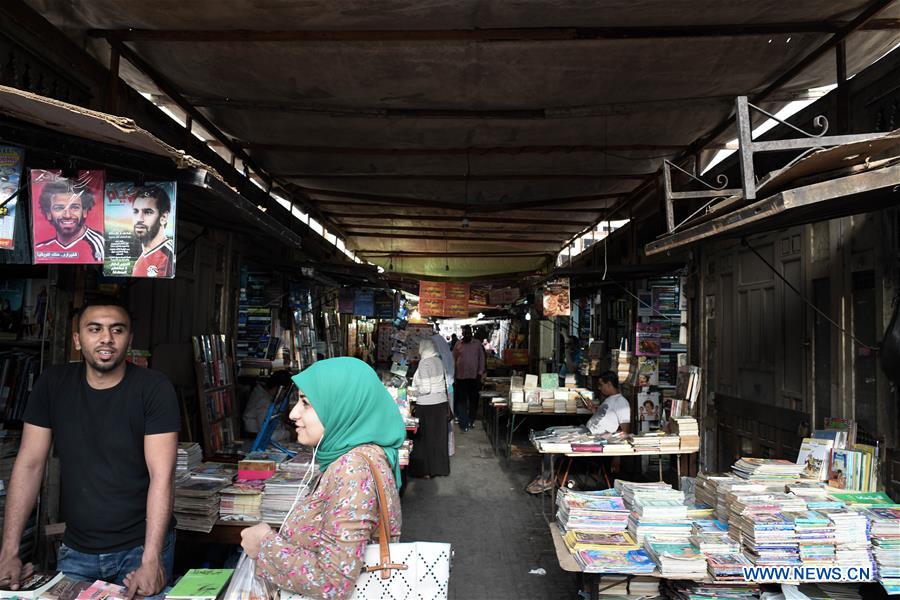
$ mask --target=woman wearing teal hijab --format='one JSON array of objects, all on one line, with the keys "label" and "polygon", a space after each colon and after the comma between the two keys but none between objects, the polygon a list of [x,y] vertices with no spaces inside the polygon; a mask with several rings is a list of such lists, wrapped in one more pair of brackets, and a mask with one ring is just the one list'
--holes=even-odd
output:
[{"label": "woman wearing teal hijab", "polygon": [[361,569],[365,547],[377,534],[378,506],[374,477],[369,464],[375,466],[386,486],[390,533],[392,540],[399,539],[401,522],[400,502],[397,490],[400,484],[399,449],[406,437],[405,424],[397,406],[372,368],[356,358],[335,358],[317,362],[292,379],[300,392],[300,400],[290,412],[300,443],[317,447],[316,458],[323,473],[316,489],[297,504],[277,534],[264,523],[242,531],[242,545],[249,556],[257,559],[257,574],[279,587],[314,598],[349,598]]}]

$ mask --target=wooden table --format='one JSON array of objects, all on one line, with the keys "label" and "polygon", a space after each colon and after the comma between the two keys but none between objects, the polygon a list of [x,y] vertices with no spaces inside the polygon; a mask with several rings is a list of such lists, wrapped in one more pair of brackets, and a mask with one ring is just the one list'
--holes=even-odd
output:
[{"label": "wooden table", "polygon": [[[593,412],[584,408],[580,408],[575,412],[545,412],[509,411],[509,421],[507,435],[506,452],[506,456],[509,457],[511,452],[512,438],[515,431],[525,422],[527,417],[531,416],[536,417],[564,417],[587,416],[593,415]],[[517,416],[520,422],[516,425]]]},{"label": "wooden table", "polygon": [[[241,541],[241,533],[244,528],[251,527],[258,524],[258,522],[242,521],[228,521],[219,519],[216,523],[211,531],[208,533],[198,531],[177,529],[177,537],[178,541],[184,541],[190,543],[216,543],[223,544],[240,545]],[[277,531],[281,524],[279,523],[269,523],[270,527]]]}]

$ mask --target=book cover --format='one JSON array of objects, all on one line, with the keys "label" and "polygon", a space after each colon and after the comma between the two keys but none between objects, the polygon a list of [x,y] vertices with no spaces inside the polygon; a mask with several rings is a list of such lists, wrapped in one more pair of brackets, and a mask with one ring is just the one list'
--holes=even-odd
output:
[{"label": "book cover", "polygon": [[54,585],[48,589],[38,597],[42,600],[76,600],[81,592],[87,589],[92,584],[68,577],[64,577]]},{"label": "book cover", "polygon": [[127,591],[125,587],[100,580],[97,580],[78,595],[77,600],[126,600],[127,596]]},{"label": "book cover", "polygon": [[190,569],[166,595],[166,599],[215,599],[229,581],[233,573],[234,569]]},{"label": "book cover", "polygon": [[19,589],[14,591],[6,587],[0,588],[0,598],[22,598],[26,599],[39,598],[41,594],[64,578],[63,574],[59,572],[35,572],[30,576],[22,580],[19,585]]},{"label": "book cover", "polygon": [[79,171],[76,177],[64,177],[59,170],[32,169],[30,183],[32,206],[32,220],[34,264],[103,264],[105,253],[105,234],[103,192],[105,171],[87,170]]},{"label": "book cover", "polygon": [[826,479],[828,475],[828,465],[830,453],[833,445],[833,440],[810,438],[804,438],[799,451],[796,464],[805,466],[801,476],[807,478],[822,481]]},{"label": "book cover", "polygon": [[842,449],[834,449],[832,452],[830,469],[829,471],[828,482],[831,487],[842,489],[848,489],[847,481],[851,457],[850,452]]},{"label": "book cover", "polygon": [[15,245],[14,233],[15,235],[16,208],[19,197],[21,182],[21,177],[24,160],[24,149],[11,146],[0,146],[0,203],[7,202],[0,211],[0,249],[12,250]]}]

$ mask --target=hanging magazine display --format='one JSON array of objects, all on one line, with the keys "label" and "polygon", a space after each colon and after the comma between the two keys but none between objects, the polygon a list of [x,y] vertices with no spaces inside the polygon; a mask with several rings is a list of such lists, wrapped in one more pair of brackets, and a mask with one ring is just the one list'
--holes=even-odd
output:
[{"label": "hanging magazine display", "polygon": [[104,172],[95,170],[81,171],[74,177],[64,177],[59,170],[45,170],[31,169],[30,176],[34,249],[34,263],[73,264],[103,264],[105,248],[103,194]]},{"label": "hanging magazine display", "polygon": [[175,244],[176,182],[149,183],[142,185],[125,182],[116,182],[105,185],[106,254],[103,273],[108,276],[171,278],[175,277]]},{"label": "hanging magazine display", "polygon": [[543,312],[545,317],[568,316],[571,314],[570,298],[570,285],[568,276],[548,281],[545,288],[543,298]]},{"label": "hanging magazine display", "polygon": [[0,146],[0,204],[6,203],[0,211],[0,249],[14,249],[15,212],[18,199],[17,191],[20,187],[24,150],[20,148],[8,146]]},{"label": "hanging magazine display", "polygon": [[636,323],[636,335],[635,354],[638,356],[659,356],[661,348],[661,335],[659,325],[655,323],[639,323]]}]

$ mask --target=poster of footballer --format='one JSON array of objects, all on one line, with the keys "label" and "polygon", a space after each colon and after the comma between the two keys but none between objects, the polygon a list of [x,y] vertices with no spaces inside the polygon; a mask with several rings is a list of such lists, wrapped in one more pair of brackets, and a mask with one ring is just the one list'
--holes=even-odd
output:
[{"label": "poster of footballer", "polygon": [[176,182],[147,183],[143,185],[125,182],[110,182],[105,187],[105,217],[107,240],[104,274],[108,276],[163,278],[175,278],[175,240]]},{"label": "poster of footballer", "polygon": [[103,198],[104,172],[93,170],[80,171],[73,177],[63,176],[61,171],[32,169],[30,173],[30,184],[32,204],[32,222],[34,245],[34,263],[77,264],[102,264],[105,252]]}]

